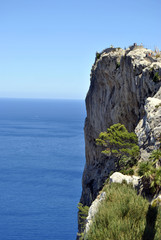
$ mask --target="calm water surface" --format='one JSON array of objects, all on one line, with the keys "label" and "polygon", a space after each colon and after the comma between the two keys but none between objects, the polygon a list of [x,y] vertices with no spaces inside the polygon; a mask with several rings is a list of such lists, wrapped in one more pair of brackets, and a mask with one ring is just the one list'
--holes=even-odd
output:
[{"label": "calm water surface", "polygon": [[84,143],[83,128],[85,116],[85,107],[83,101],[45,100],[0,99],[0,240],[75,240],[77,229],[77,205],[79,201],[81,192],[81,180],[83,168],[85,160],[84,151]]}]

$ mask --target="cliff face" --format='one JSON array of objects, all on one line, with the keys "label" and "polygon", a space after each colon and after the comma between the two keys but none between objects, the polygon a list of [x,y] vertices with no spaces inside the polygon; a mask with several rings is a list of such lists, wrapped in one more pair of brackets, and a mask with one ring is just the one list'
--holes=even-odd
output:
[{"label": "cliff face", "polygon": [[[155,56],[155,53],[140,46],[135,46],[126,50],[115,48],[106,49],[99,55],[97,57],[91,71],[90,87],[86,99],[87,118],[86,118],[84,130],[85,134],[86,158],[86,163],[83,175],[82,183],[83,187],[81,201],[85,205],[90,205],[97,195],[109,173],[115,169],[114,159],[106,158],[101,154],[100,148],[96,145],[95,140],[101,131],[104,131],[114,123],[122,123],[130,131],[134,131],[136,129],[139,139],[140,147],[142,147],[142,151],[143,157],[154,148],[158,136],[154,137],[155,133],[156,132],[148,129],[153,127],[150,123],[149,116],[144,107],[145,103],[148,104],[148,97],[154,97],[158,99],[156,105],[160,103],[161,95],[159,89],[161,85],[160,79],[161,73],[161,58]],[[159,116],[158,121],[155,125],[156,129],[161,127]],[[149,131],[151,131],[151,136],[149,140]],[[151,146],[148,150],[148,143]],[[156,112],[160,110],[159,106]],[[155,104],[153,104],[155,109]]]}]

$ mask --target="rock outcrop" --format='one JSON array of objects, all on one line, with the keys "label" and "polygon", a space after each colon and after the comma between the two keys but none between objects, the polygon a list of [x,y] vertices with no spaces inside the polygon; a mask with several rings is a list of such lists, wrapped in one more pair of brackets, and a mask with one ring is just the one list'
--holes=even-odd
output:
[{"label": "rock outcrop", "polygon": [[135,189],[138,189],[140,187],[141,183],[141,178],[137,176],[133,176],[125,175],[119,172],[116,172],[114,173],[110,176],[109,181],[111,183],[120,183],[120,184],[124,182],[124,181],[128,184],[132,184]]},{"label": "rock outcrop", "polygon": [[161,138],[161,88],[154,97],[149,97],[145,102],[145,115],[140,121],[135,129],[135,133],[137,134],[139,142],[142,160],[147,160],[150,154],[153,149],[157,149],[159,147]]},{"label": "rock outcrop", "polygon": [[[124,124],[128,131],[134,131],[136,127],[136,132],[139,138],[139,142],[142,149],[143,159],[157,144],[158,134],[155,134],[161,129],[160,120],[160,113],[161,109],[160,104],[161,95],[159,89],[161,85],[161,58],[157,56],[150,50],[146,49],[141,46],[133,46],[126,50],[118,48],[110,48],[106,49],[97,55],[96,59],[91,71],[90,87],[86,99],[87,116],[84,129],[85,133],[86,161],[82,183],[83,187],[81,201],[85,205],[90,206],[91,202],[95,199],[102,187],[105,180],[111,171],[116,171],[115,166],[114,159],[108,158],[102,155],[100,147],[96,146],[95,140],[101,131],[104,131],[113,124],[118,123]],[[151,120],[154,118],[156,119],[155,123]]]}]

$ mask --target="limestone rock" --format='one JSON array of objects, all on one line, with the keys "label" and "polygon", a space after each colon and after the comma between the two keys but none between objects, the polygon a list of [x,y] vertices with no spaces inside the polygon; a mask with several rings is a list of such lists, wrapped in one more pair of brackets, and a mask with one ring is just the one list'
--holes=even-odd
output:
[{"label": "limestone rock", "polygon": [[116,172],[112,174],[109,179],[110,183],[120,183],[120,184],[124,181],[128,182],[126,183],[129,184],[131,183],[132,184],[134,188],[138,188],[140,184],[141,180],[141,178],[137,176],[133,176],[123,175],[123,174],[119,172]]},{"label": "limestone rock", "polygon": [[[137,131],[141,137],[139,141],[146,145],[146,137],[151,131],[150,140],[152,144],[156,132],[160,129],[160,118],[158,114],[160,108],[154,110],[153,115],[157,113],[157,119],[153,132],[148,128],[153,126],[149,117],[144,134],[142,132],[146,111],[144,108],[145,101],[148,105],[150,103],[145,100],[149,97],[154,97],[159,99],[159,93],[157,93],[161,85],[161,81],[154,81],[154,77],[157,72],[161,77],[161,59],[155,57],[152,51],[144,48],[141,46],[133,46],[126,50],[115,48],[110,48],[103,50],[98,59],[97,57],[91,71],[90,86],[86,99],[87,118],[86,118],[84,130],[85,134],[86,163],[83,175],[82,184],[83,187],[81,199],[82,204],[89,206],[96,197],[98,193],[102,188],[103,183],[111,171],[116,171],[115,164],[115,159],[103,156],[101,153],[101,147],[96,146],[95,140],[101,131],[106,131],[107,128],[116,123],[120,123],[124,124],[128,131],[134,131],[138,123],[142,129]],[[142,124],[138,122],[142,119]]]},{"label": "limestone rock", "polygon": [[[140,147],[141,151],[141,156],[143,160],[147,160],[152,150],[156,149],[160,146],[160,142],[159,140],[161,132],[161,98],[159,94],[160,90],[159,90],[157,94],[152,98],[150,97],[146,99],[145,104],[145,116],[140,121],[137,126],[135,130],[136,135],[137,134]],[[158,96],[158,98],[155,97]]]}]

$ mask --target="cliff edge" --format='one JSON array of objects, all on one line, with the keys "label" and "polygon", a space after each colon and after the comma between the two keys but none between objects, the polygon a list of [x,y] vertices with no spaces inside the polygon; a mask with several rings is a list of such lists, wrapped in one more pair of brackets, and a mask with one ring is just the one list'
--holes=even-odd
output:
[{"label": "cliff edge", "polygon": [[161,127],[161,88],[161,55],[143,47],[134,45],[125,50],[118,48],[108,48],[99,53],[97,53],[94,65],[92,67],[90,79],[90,87],[86,99],[86,104],[87,116],[84,129],[85,137],[86,164],[84,170],[82,182],[82,194],[80,202],[84,205],[90,206],[92,202],[96,197],[101,189],[105,180],[111,171],[116,171],[114,161],[112,158],[103,156],[95,140],[101,131],[106,131],[107,128],[116,123],[124,124],[128,131],[135,131],[138,136],[141,153],[141,157],[144,158],[156,147]]}]

